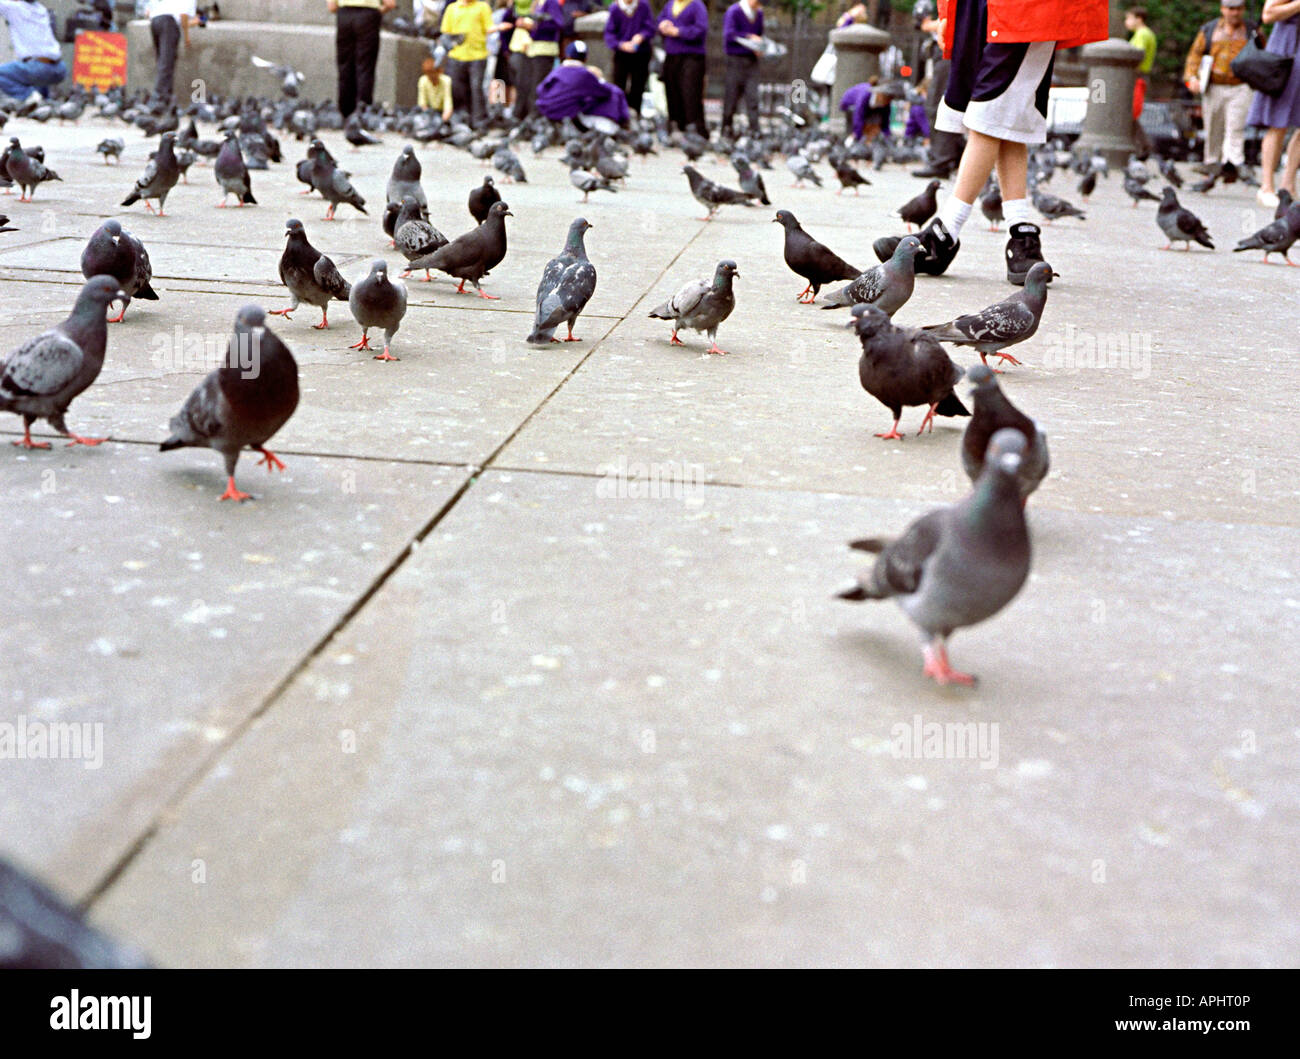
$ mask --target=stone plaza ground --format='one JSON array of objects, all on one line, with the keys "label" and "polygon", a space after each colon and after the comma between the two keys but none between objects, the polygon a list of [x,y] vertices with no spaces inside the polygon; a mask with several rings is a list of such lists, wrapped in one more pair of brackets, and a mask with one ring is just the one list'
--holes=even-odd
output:
[{"label": "stone plaza ground", "polygon": [[[376,256],[400,263],[377,223],[400,138],[361,152],[325,138],[368,202],[369,218],[299,194],[292,168],[304,147],[286,141],[286,163],[252,175],[259,207],[219,210],[211,167],[194,167],[160,219],[117,206],[144,167],[148,140],[90,117],[76,126],[8,125],[62,175],[27,204],[0,198],[17,231],[0,242],[0,349],[6,352],[65,316],[80,285],[79,252],[102,218],[119,215],[150,250],[160,301],[135,303],[111,335],[104,374],[68,415],[73,431],[113,439],[100,447],[0,452],[5,580],[0,723],[91,725],[99,760],[0,760],[0,850],[88,908],[93,921],[168,966],[671,965],[1281,966],[1297,957],[1298,576],[1295,271],[1229,249],[1268,219],[1242,184],[1182,199],[1206,221],[1219,249],[1165,252],[1151,203],[1132,209],[1113,173],[1078,220],[1045,227],[1045,252],[1058,271],[1041,329],[1002,378],[1006,392],[1049,433],[1054,471],[1029,504],[1034,573],[1010,608],[952,640],[953,664],[981,675],[978,689],[939,688],[922,677],[918,635],[893,604],[850,605],[832,598],[862,562],[845,541],[900,531],[914,516],[964,494],[959,421],[939,420],[932,435],[876,440],[890,416],[860,389],[847,314],[798,305],[773,212],[782,207],[860,268],[920,182],[891,166],[858,198],[798,188],[783,167],[765,175],[774,204],[701,222],[675,153],[634,163],[624,191],[580,204],[557,155],[520,152],[530,183],[500,187],[511,208],[509,256],[485,283],[498,302],[457,295],[448,281],[408,282],[410,308],[387,364],[347,348],[360,334],[341,302],[322,333],[312,308],[270,323],[299,359],[300,409],[271,445],[288,466],[273,478],[246,455],[237,478],[254,502],[217,503],[225,481],[215,452],[158,452],[169,418],[220,352],[242,304],[287,305],[276,269],[289,216],[355,280]],[[580,214],[600,284],[572,344],[528,347],[536,281]],[[932,324],[1004,297],[1003,244],[973,219],[948,277],[922,278],[897,323]],[[711,357],[693,332],[679,349],[648,310],[726,256],[738,262],[737,308]],[[463,151],[420,148],[433,223],[451,237],[471,227],[464,199],[486,170]],[[128,138],[121,168],[101,165],[94,144],[106,134]],[[1059,174],[1051,190],[1077,202],[1073,179]],[[731,170],[706,157],[703,172],[733,184]],[[22,425],[1,416],[6,443]]]}]

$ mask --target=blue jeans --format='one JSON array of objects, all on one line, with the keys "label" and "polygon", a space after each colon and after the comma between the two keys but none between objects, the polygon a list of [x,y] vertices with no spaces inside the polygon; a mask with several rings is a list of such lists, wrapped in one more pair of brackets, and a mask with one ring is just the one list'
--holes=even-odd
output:
[{"label": "blue jeans", "polygon": [[50,88],[66,79],[68,75],[67,67],[62,60],[56,63],[47,63],[34,59],[24,59],[0,65],[0,91],[20,101],[24,100],[34,88],[43,98],[49,98]]}]

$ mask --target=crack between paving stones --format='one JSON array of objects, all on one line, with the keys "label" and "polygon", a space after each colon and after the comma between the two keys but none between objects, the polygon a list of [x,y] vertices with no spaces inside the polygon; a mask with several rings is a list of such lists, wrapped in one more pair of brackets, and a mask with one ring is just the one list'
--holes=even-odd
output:
[{"label": "crack between paving stones", "polygon": [[143,830],[77,904],[85,914],[109,891],[139,857],[189,796],[196,791],[226,753],[233,749],[251,727],[271,710],[303,674],[404,565],[410,557],[468,492],[484,471],[492,469],[495,460],[551,401],[598,350],[609,335],[637,309],[704,230],[699,228],[647,287],[623,316],[605,318],[615,320],[581,358],[489,455],[482,465],[470,465],[470,474],[333,624],[273,687],[260,704],[237,725],[193,768],[166,799]]}]

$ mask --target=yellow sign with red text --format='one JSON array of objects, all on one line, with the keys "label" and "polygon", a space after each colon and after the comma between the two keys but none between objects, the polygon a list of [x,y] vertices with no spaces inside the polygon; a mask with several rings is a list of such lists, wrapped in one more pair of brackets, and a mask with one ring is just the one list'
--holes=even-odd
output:
[{"label": "yellow sign with red text", "polygon": [[93,31],[80,31],[75,37],[73,79],[76,84],[88,87],[105,88],[126,83],[127,67],[127,40],[124,34],[115,32]]}]

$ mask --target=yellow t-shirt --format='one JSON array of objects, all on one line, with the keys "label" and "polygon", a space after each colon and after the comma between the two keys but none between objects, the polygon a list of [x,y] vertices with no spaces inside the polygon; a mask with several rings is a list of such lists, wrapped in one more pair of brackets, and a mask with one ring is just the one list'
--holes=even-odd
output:
[{"label": "yellow t-shirt", "polygon": [[436,82],[427,75],[422,74],[418,82],[418,94],[417,103],[420,108],[441,111],[449,109],[448,105],[452,95],[451,78],[446,74],[441,74]]},{"label": "yellow t-shirt", "polygon": [[467,3],[455,0],[446,7],[439,32],[446,34],[464,34],[464,41],[450,51],[449,57],[458,61],[469,62],[486,59],[488,55],[487,36],[492,26],[491,10],[484,0],[471,0]]}]

